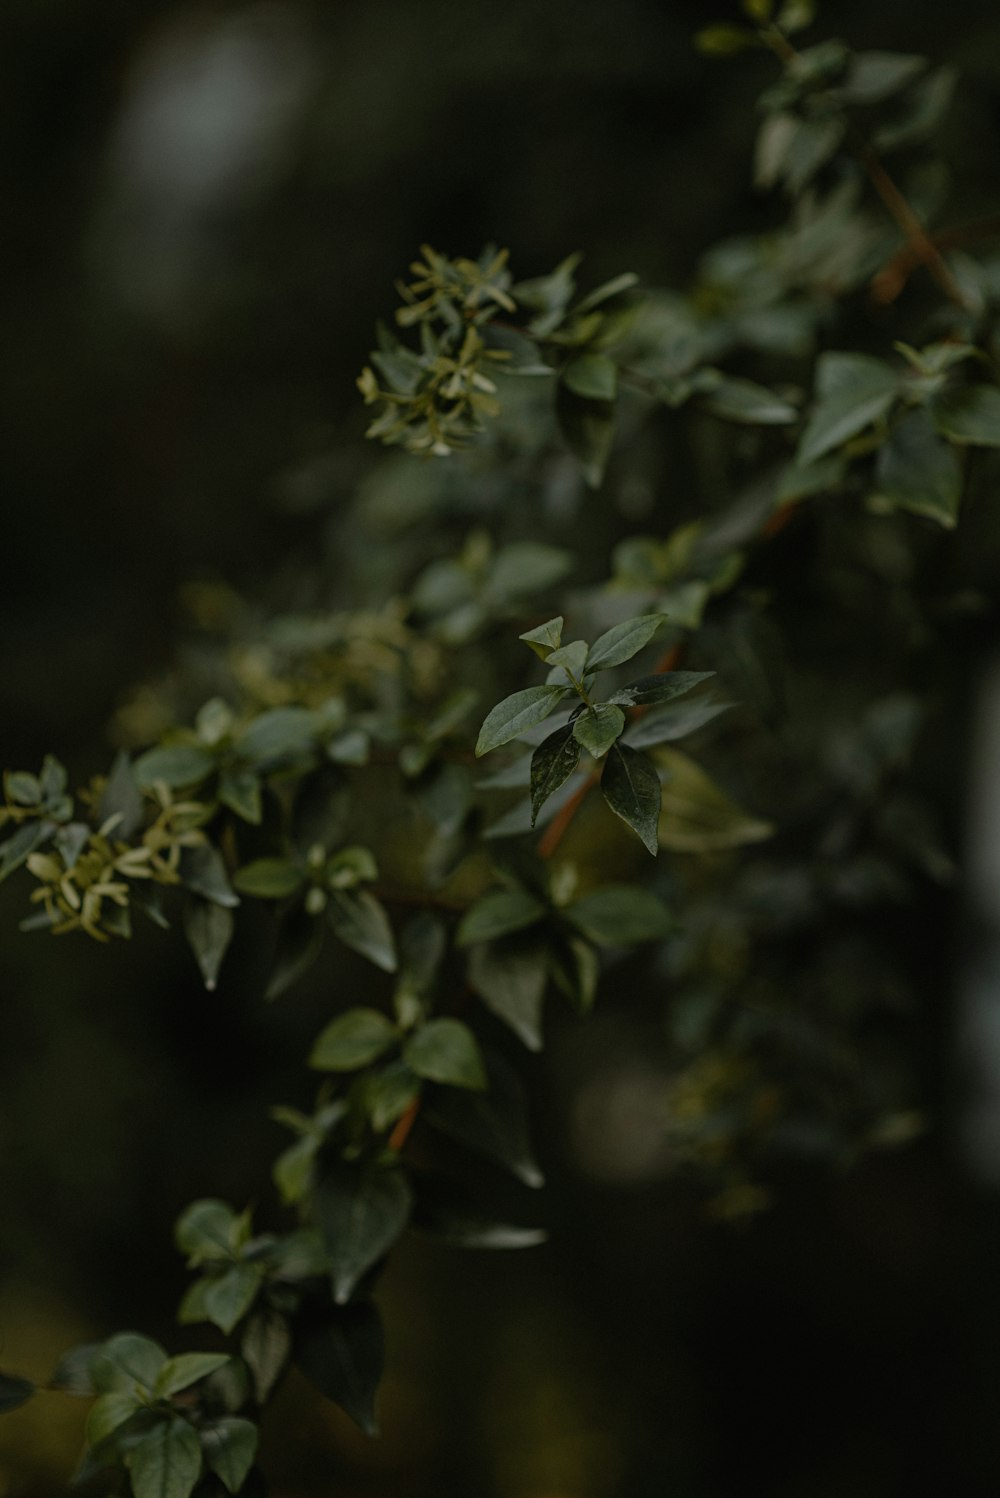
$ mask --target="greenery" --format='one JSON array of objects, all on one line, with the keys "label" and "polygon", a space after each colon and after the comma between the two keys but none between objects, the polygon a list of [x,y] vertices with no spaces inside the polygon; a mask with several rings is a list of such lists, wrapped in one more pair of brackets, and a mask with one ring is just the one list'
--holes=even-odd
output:
[{"label": "greenery", "polygon": [[[131,1330],[67,1353],[42,1391],[14,1371],[0,1377],[0,1409],[59,1392],[92,1400],[77,1481],[149,1498],[263,1493],[258,1426],[291,1364],[372,1435],[384,1347],[375,1294],[386,1257],[409,1228],[463,1247],[527,1248],[544,1238],[530,1193],[543,1184],[531,1137],[522,1051],[541,1051],[553,1005],[581,1014],[636,990],[660,1004],[671,1081],[663,1117],[677,1169],[693,1173],[713,1214],[740,1219],[763,1208],[783,1161],[849,1165],[870,1149],[908,1142],[925,1126],[926,1098],[907,1028],[920,993],[922,951],[898,933],[943,897],[956,872],[946,828],[957,753],[947,734],[954,660],[969,624],[994,608],[981,579],[1000,449],[1000,255],[971,251],[951,223],[939,138],[955,77],[921,58],[812,40],[809,4],[744,0],[745,20],[700,32],[705,53],[767,52],[773,73],[761,99],[753,170],[773,202],[773,226],[714,245],[687,290],[643,290],[629,272],[588,290],[575,253],[544,275],[518,280],[506,249],[458,259],[424,245],[359,381],[372,439],[388,447],[361,482],[349,518],[355,608],[274,615],[239,608],[121,716],[135,742],[76,794],[59,760],[3,776],[0,876],[21,879],[25,932],[113,945],[142,920],[183,933],[207,990],[226,983],[226,957],[261,921],[273,923],[273,952],[254,1000],[290,1003],[307,972],[329,973],[333,1013],[302,1060],[319,1076],[311,1111],[274,1099],[273,1117],[291,1136],[273,1162],[274,1211],[203,1198],[179,1213],[175,1242],[193,1274],[177,1318],[206,1349],[173,1354]],[[367,963],[363,993],[337,982],[347,950]]]}]

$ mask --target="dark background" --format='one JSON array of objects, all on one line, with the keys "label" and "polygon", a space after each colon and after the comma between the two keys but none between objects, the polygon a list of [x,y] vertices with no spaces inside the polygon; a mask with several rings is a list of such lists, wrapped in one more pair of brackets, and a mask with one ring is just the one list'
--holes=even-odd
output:
[{"label": "dark background", "polygon": [[[325,523],[365,462],[353,376],[419,242],[473,255],[487,239],[509,245],[519,275],[538,274],[580,248],[588,282],[631,268],[652,284],[681,284],[718,235],[766,222],[767,210],[747,188],[752,106],[767,64],[712,65],[692,53],[690,33],[726,8],[645,0],[507,0],[499,6],[436,0],[174,4],[137,0],[5,0],[0,17],[0,422],[4,431],[0,547],[0,762],[27,769],[54,750],[79,782],[108,762],[108,724],[132,686],[167,663],[191,580],[223,581],[256,597],[282,587],[321,550]],[[849,1175],[791,1174],[770,1212],[738,1229],[706,1222],[699,1193],[670,1179],[656,1160],[636,1172],[586,1161],[573,1101],[615,1037],[564,1023],[535,1081],[548,1171],[549,1246],[522,1256],[465,1256],[413,1242],[396,1255],[381,1294],[391,1338],[381,1444],[370,1445],[294,1383],[268,1426],[276,1493],[509,1498],[724,1498],[737,1492],[820,1498],[1000,1492],[998,1203],[964,1171],[956,1146],[948,994],[945,1020],[929,1070],[944,1122],[905,1153],[874,1157]],[[185,1279],[169,1238],[176,1211],[195,1195],[259,1195],[259,1167],[281,1140],[265,1109],[301,1091],[300,1059],[323,1008],[263,1009],[246,958],[208,1002],[179,945],[152,931],[113,951],[16,935],[21,895],[0,891],[0,1270],[0,1364],[42,1375],[63,1346],[133,1324],[180,1347],[171,1312]],[[829,4],[815,33],[959,62],[990,141],[1000,122],[1000,21],[994,3]],[[79,1447],[79,1410],[49,1397],[0,1425],[0,1496],[58,1494]],[[987,150],[967,174],[996,171]]]}]

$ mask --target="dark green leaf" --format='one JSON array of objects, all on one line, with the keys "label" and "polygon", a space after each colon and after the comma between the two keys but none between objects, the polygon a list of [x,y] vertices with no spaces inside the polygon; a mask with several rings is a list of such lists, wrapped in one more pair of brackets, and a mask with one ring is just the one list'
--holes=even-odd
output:
[{"label": "dark green leaf", "polygon": [[438,1018],[431,1020],[410,1035],[403,1047],[403,1059],[412,1072],[427,1080],[460,1088],[481,1089],[488,1084],[478,1043],[467,1026],[454,1018]]},{"label": "dark green leaf", "polygon": [[516,1071],[500,1055],[489,1053],[484,1057],[489,1086],[483,1093],[446,1089],[425,1100],[422,1111],[425,1120],[470,1150],[509,1171],[528,1186],[538,1188],[545,1182],[533,1153],[528,1128],[528,1109],[523,1087]]},{"label": "dark green leaf", "polygon": [[879,491],[897,507],[934,519],[947,528],[953,528],[956,523],[962,484],[961,465],[955,453],[935,432],[934,426],[927,412],[918,409],[911,412],[894,427],[887,442],[880,449],[876,465],[876,477]]},{"label": "dark green leaf", "polygon": [[96,1392],[91,1371],[91,1366],[100,1346],[97,1342],[78,1346],[70,1350],[60,1358],[50,1381],[52,1387],[78,1397],[91,1397]]},{"label": "dark green leaf", "polygon": [[101,1395],[95,1402],[88,1413],[86,1424],[86,1436],[88,1444],[95,1447],[108,1440],[116,1430],[133,1417],[142,1406],[136,1394],[120,1392]]},{"label": "dark green leaf", "polygon": [[560,429],[568,447],[580,465],[585,479],[589,486],[596,489],[600,486],[614,441],[614,404],[608,401],[589,399],[578,395],[560,382],[556,396],[556,413]]},{"label": "dark green leaf", "polygon": [[0,843],[0,882],[7,877],[25,862],[32,853],[39,850],[52,837],[56,830],[56,823],[46,820],[24,822],[12,836]]},{"label": "dark green leaf", "polygon": [[751,816],[734,803],[694,761],[680,751],[672,749],[657,750],[657,758],[667,772],[659,830],[660,841],[663,846],[680,852],[703,852],[741,846],[768,838],[774,832],[771,824]]},{"label": "dark green leaf", "polygon": [[[562,646],[549,655],[547,663],[552,668],[548,680],[549,684],[568,685],[572,677],[578,681],[582,678],[587,659],[588,649],[585,641],[578,640]],[[560,677],[555,669],[560,667],[564,674]]]},{"label": "dark green leaf", "polygon": [[592,353],[586,353],[570,360],[559,375],[562,383],[576,395],[597,401],[613,402],[617,387],[617,367],[608,356]]},{"label": "dark green leaf", "polygon": [[628,728],[625,738],[630,747],[637,749],[682,738],[700,729],[731,707],[730,703],[709,701],[703,698],[684,703],[671,704],[648,713],[637,723]]},{"label": "dark green leaf", "polygon": [[564,620],[561,615],[531,630],[521,634],[518,638],[526,643],[538,657],[545,661],[553,649],[558,649],[561,643],[561,636]]},{"label": "dark green leaf", "polygon": [[969,386],[944,396],[935,403],[933,411],[934,421],[938,432],[949,440],[962,445],[1000,446],[1000,389],[994,386],[981,384]]},{"label": "dark green leaf", "polygon": [[253,1464],[258,1444],[258,1429],[252,1422],[241,1417],[227,1416],[218,1419],[200,1431],[205,1462],[209,1469],[219,1477],[230,1494],[239,1493]]},{"label": "dark green leaf", "polygon": [[233,1258],[249,1240],[251,1229],[248,1212],[236,1214],[229,1204],[219,1199],[197,1199],[189,1205],[178,1218],[174,1231],[175,1242],[180,1252],[186,1255],[189,1267],[197,1267],[206,1263],[223,1261]]},{"label": "dark green leaf", "polygon": [[275,952],[265,997],[269,1001],[278,997],[290,987],[313,965],[322,947],[325,927],[323,922],[308,913],[299,903],[286,912],[279,927]]},{"label": "dark green leaf", "polygon": [[239,898],[231,887],[223,858],[217,849],[209,844],[182,849],[179,869],[181,881],[186,888],[223,907],[233,908],[239,905]]},{"label": "dark green leaf", "polygon": [[299,755],[313,748],[322,726],[319,715],[303,707],[290,706],[272,709],[260,715],[247,726],[235,741],[235,748],[243,758],[256,765],[272,763],[292,755]]},{"label": "dark green leaf", "polygon": [[156,747],[139,756],[133,767],[134,778],[141,788],[148,788],[158,781],[164,782],[173,789],[194,786],[208,777],[215,769],[215,757],[205,748],[192,744],[177,744]]},{"label": "dark green leaf", "polygon": [[259,825],[262,819],[261,782],[252,770],[227,767],[220,774],[218,790],[219,800],[243,820],[252,825]]},{"label": "dark green leaf", "polygon": [[603,670],[623,664],[639,653],[667,621],[664,614],[648,614],[628,619],[606,631],[591,647],[587,659],[587,672]]},{"label": "dark green leaf", "polygon": [[344,772],[332,765],[328,765],[306,777],[299,788],[293,808],[291,832],[292,842],[296,852],[305,859],[314,845],[329,849],[342,842],[351,807],[350,784]]},{"label": "dark green leaf", "polygon": [[129,1470],[135,1498],[189,1498],[202,1471],[202,1454],[200,1442],[194,1428],[182,1418],[162,1420],[141,1441],[130,1455]]},{"label": "dark green leaf", "polygon": [[545,1241],[547,1235],[543,1229],[523,1227],[498,1220],[482,1208],[464,1185],[453,1180],[423,1172],[416,1179],[417,1192],[412,1225],[415,1230],[457,1247],[498,1250],[504,1250],[535,1246]]},{"label": "dark green leaf", "polygon": [[489,1009],[511,1029],[531,1051],[542,1049],[542,1010],[547,978],[547,964],[544,949],[535,945],[525,946],[519,942],[506,941],[474,945],[469,954],[469,982]]},{"label": "dark green leaf", "polygon": [[336,935],[344,944],[367,958],[384,971],[395,972],[397,964],[392,928],[384,908],[374,896],[365,890],[335,890],[331,894],[327,910],[329,922]]},{"label": "dark green leaf", "polygon": [[0,1413],[5,1413],[17,1408],[28,1400],[35,1393],[35,1385],[31,1381],[15,1375],[0,1373]]},{"label": "dark green leaf", "polygon": [[551,795],[560,788],[577,769],[581,754],[581,745],[574,736],[574,723],[569,723],[548,736],[533,752],[530,763],[530,780],[532,811],[531,823],[533,827],[542,807]]},{"label": "dark green leaf", "polygon": [[715,672],[672,671],[639,678],[612,694],[606,701],[629,706],[661,704],[687,693],[698,685],[714,676]]},{"label": "dark green leaf", "polygon": [[153,1391],[156,1398],[168,1398],[190,1387],[215,1372],[229,1362],[229,1354],[185,1353],[168,1359],[159,1369]]},{"label": "dark green leaf", "polygon": [[380,1071],[368,1074],[363,1080],[363,1105],[371,1120],[372,1126],[376,1132],[383,1132],[399,1119],[409,1106],[420,1096],[422,1083],[402,1061],[396,1061],[389,1064]]},{"label": "dark green leaf", "polygon": [[399,1032],[394,1024],[382,1013],[374,1009],[361,1007],[349,1010],[335,1018],[322,1032],[315,1043],[309,1059],[309,1065],[317,1069],[337,1072],[354,1070],[369,1064],[398,1042]]},{"label": "dark green leaf", "polygon": [[657,826],[661,799],[661,784],[655,765],[642,753],[619,743],[612,746],[607,757],[601,780],[601,789],[609,808],[636,832],[650,853],[656,855],[658,844]]},{"label": "dark green leaf", "polygon": [[245,1325],[240,1346],[241,1353],[251,1372],[257,1404],[263,1405],[270,1397],[288,1361],[291,1351],[291,1335],[286,1317],[272,1307],[262,1306],[255,1310]]},{"label": "dark green leaf", "polygon": [[667,909],[653,892],[640,886],[610,885],[592,892],[564,909],[564,914],[587,938],[599,945],[627,945],[660,939],[671,929],[671,919]]},{"label": "dark green leaf", "polygon": [[796,408],[769,390],[748,380],[731,377],[723,377],[708,389],[704,399],[706,408],[714,414],[734,422],[756,425],[784,425],[795,421],[799,415]]},{"label": "dark green leaf", "polygon": [[456,931],[456,942],[460,947],[493,939],[504,934],[526,928],[538,922],[545,914],[546,907],[538,898],[522,887],[492,891],[483,897],[465,913]]},{"label": "dark green leaf", "polygon": [[212,1280],[205,1290],[203,1300],[207,1318],[225,1334],[229,1335],[253,1304],[261,1285],[261,1275],[252,1263],[236,1263]]},{"label": "dark green leaf", "polygon": [[154,1341],[138,1334],[126,1332],[117,1335],[102,1344],[95,1356],[91,1368],[94,1387],[101,1393],[121,1393],[135,1394],[138,1389],[152,1390],[157,1375],[167,1356],[165,1350]]},{"label": "dark green leaf", "polygon": [[334,1298],[339,1306],[347,1302],[361,1278],[389,1249],[404,1229],[410,1212],[411,1192],[405,1177],[397,1168],[379,1168],[336,1161],[323,1171],[313,1190],[312,1203],[315,1219],[329,1259]]},{"label": "dark green leaf", "polygon": [[489,595],[505,602],[541,593],[563,579],[574,565],[572,555],[564,549],[534,541],[519,541],[504,546],[497,555],[489,580]]},{"label": "dark green leaf", "polygon": [[234,919],[229,908],[192,895],[185,905],[183,914],[185,934],[198,963],[207,989],[212,992],[216,987],[220,967],[233,935]]},{"label": "dark green leaf", "polygon": [[918,55],[866,50],[853,56],[845,79],[839,90],[842,98],[851,105],[869,105],[880,102],[903,88],[927,68],[927,59]]},{"label": "dark green leaf", "polygon": [[481,727],[475,751],[478,757],[515,739],[531,727],[545,719],[556,705],[566,694],[566,688],[558,685],[543,685],[522,690],[507,697],[491,710]]},{"label": "dark green leaf", "polygon": [[282,899],[294,894],[303,886],[305,875],[299,865],[288,859],[270,857],[258,859],[237,870],[233,876],[233,885],[240,894],[263,899]]},{"label": "dark green leaf", "polygon": [[863,354],[828,352],[818,358],[816,383],[817,399],[800,441],[797,462],[802,465],[810,464],[856,435],[886,414],[898,395],[899,381],[894,370],[882,361]]},{"label": "dark green leaf", "polygon": [[366,1435],[375,1436],[378,1432],[374,1403],[384,1364],[384,1341],[378,1312],[370,1301],[361,1300],[334,1313],[309,1310],[295,1334],[294,1360],[299,1369],[322,1394],[347,1412]]},{"label": "dark green leaf", "polygon": [[573,723],[573,734],[578,743],[588,750],[594,759],[599,759],[621,735],[625,726],[625,716],[619,707],[607,703],[586,709]]},{"label": "dark green leaf", "polygon": [[114,761],[100,798],[97,809],[97,823],[102,826],[112,817],[118,817],[114,830],[115,837],[127,840],[131,839],[142,824],[144,813],[143,799],[134,773],[129,755],[124,751],[120,751]]}]

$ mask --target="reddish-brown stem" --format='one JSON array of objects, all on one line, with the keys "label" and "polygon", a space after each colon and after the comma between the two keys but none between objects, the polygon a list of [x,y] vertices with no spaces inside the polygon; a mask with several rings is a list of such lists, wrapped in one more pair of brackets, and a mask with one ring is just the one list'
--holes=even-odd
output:
[{"label": "reddish-brown stem", "polygon": [[875,190],[887,209],[907,238],[909,250],[916,261],[925,265],[945,296],[957,306],[964,308],[966,304],[965,297],[944,260],[937,245],[870,145],[866,143],[857,147],[857,156]]},{"label": "reddish-brown stem", "polygon": [[419,1110],[419,1097],[411,1102],[396,1123],[389,1137],[388,1143],[390,1148],[397,1152],[403,1148],[416,1121]]},{"label": "reddish-brown stem", "polygon": [[537,853],[540,858],[547,859],[552,857],[587,794],[595,782],[593,777],[588,777],[559,811],[545,830],[538,844]]}]

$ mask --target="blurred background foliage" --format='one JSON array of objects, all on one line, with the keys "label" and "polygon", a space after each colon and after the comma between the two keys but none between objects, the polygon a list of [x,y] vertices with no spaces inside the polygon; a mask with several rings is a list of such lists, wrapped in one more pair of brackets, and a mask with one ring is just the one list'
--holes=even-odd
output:
[{"label": "blurred background foliage", "polygon": [[[767,63],[714,67],[691,51],[690,34],[719,8],[660,0],[510,0],[492,7],[433,0],[181,4],[155,0],[6,0],[0,22],[4,476],[0,694],[3,764],[34,766],[53,749],[79,782],[108,763],[109,742],[142,729],[141,679],[170,672],[175,642],[253,600],[284,609],[356,606],[339,517],[373,462],[353,381],[395,278],[424,239],[461,254],[492,240],[511,246],[520,276],[546,271],[571,249],[585,251],[586,286],[628,267],[654,286],[682,283],[719,235],[766,226],[770,209],[747,187],[751,111]],[[941,1121],[903,1153],[872,1156],[851,1174],[789,1167],[769,1211],[735,1227],[707,1219],[702,1194],[672,1174],[670,1152],[649,1147],[660,1085],[642,1006],[602,1007],[585,1026],[563,1017],[533,1078],[551,1242],[525,1256],[466,1255],[413,1241],[392,1259],[381,1294],[391,1341],[380,1442],[369,1443],[295,1381],[284,1391],[265,1456],[280,1498],[494,1494],[499,1498],[710,1498],[739,1491],[822,1498],[945,1491],[992,1498],[1000,1481],[996,1198],[964,1171],[953,1139],[963,1096],[954,1074],[956,971],[972,941],[951,895],[939,894],[923,925],[928,993],[911,1041],[928,1099]],[[221,989],[207,1000],[187,953],[151,929],[113,951],[15,936],[19,896],[1,894],[4,1042],[0,1050],[0,1353],[4,1364],[42,1375],[65,1345],[131,1324],[174,1344],[173,1309],[186,1281],[169,1233],[179,1207],[198,1194],[250,1198],[279,1135],[265,1110],[301,1089],[299,1062],[326,1008],[320,988],[276,1009],[260,1003],[253,942],[236,951]],[[823,20],[857,46],[919,51],[959,64],[966,79],[949,124],[956,201],[993,207],[1000,138],[1000,18],[991,2],[843,0]],[[58,1494],[80,1447],[79,1410],[37,1400],[0,1427],[0,1498]],[[949,733],[965,742],[975,665],[995,644],[986,629],[966,636]],[[326,558],[338,594],[318,593],[316,560]],[[584,519],[599,549],[607,534],[593,504]],[[955,836],[966,792],[956,783],[949,809]],[[985,544],[979,570],[996,587],[995,556]],[[343,987],[366,974],[344,961]]]}]

